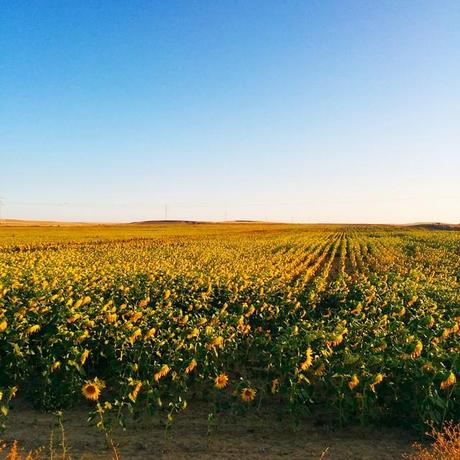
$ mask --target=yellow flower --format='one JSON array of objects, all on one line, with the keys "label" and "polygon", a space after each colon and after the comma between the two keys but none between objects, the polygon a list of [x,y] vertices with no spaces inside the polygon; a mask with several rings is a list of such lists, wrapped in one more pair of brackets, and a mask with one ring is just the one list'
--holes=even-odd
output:
[{"label": "yellow flower", "polygon": [[171,293],[171,291],[170,290],[166,290],[164,294],[164,300],[166,300],[170,297]]},{"label": "yellow flower", "polygon": [[420,356],[423,349],[423,345],[421,341],[419,341],[421,340],[417,341],[415,348],[411,355],[411,357],[415,359],[419,357]]},{"label": "yellow flower", "polygon": [[142,312],[134,312],[131,316],[130,320],[132,321],[130,322],[135,322],[143,316]]},{"label": "yellow flower", "polygon": [[139,305],[138,303],[139,308],[143,308],[147,306],[150,301],[150,297],[148,297],[144,299],[139,302]]},{"label": "yellow flower", "polygon": [[115,313],[109,313],[106,318],[108,323],[112,323],[116,321],[117,319],[117,314]]},{"label": "yellow flower", "polygon": [[214,384],[217,389],[222,389],[226,387],[228,383],[229,379],[227,375],[224,373],[220,374],[214,379]]},{"label": "yellow flower", "polygon": [[306,371],[311,365],[313,361],[312,355],[312,351],[311,347],[308,347],[306,353],[306,357],[305,361],[302,362],[300,366],[302,371]]},{"label": "yellow flower", "polygon": [[213,340],[210,345],[209,348],[223,348],[224,340],[222,336],[219,336]]},{"label": "yellow flower", "polygon": [[192,333],[188,334],[187,338],[189,339],[197,337],[200,333],[199,329],[198,328],[194,328],[191,332]]},{"label": "yellow flower", "polygon": [[139,392],[142,386],[142,382],[137,380],[135,388],[133,390],[128,396],[132,402],[135,402],[137,398]]},{"label": "yellow flower", "polygon": [[251,388],[243,388],[241,392],[241,397],[243,401],[248,402],[254,400],[256,394],[256,390]]},{"label": "yellow flower", "polygon": [[80,307],[83,303],[83,299],[79,299],[73,306],[74,309],[76,309]]},{"label": "yellow flower", "polygon": [[155,332],[156,334],[156,329],[154,328],[150,328],[144,336],[144,340],[148,340],[155,336]]},{"label": "yellow flower", "polygon": [[26,333],[29,335],[33,334],[39,331],[40,330],[40,326],[38,325],[32,325],[34,326],[30,326],[27,330]]},{"label": "yellow flower", "polygon": [[222,336],[219,336],[213,340],[213,346],[216,347],[222,348],[223,346],[224,340]]},{"label": "yellow flower", "polygon": [[132,345],[133,345],[137,338],[138,337],[142,334],[140,329],[136,329],[132,335],[130,336],[129,340]]},{"label": "yellow flower", "polygon": [[90,350],[84,350],[84,351],[81,356],[80,361],[81,365],[84,365],[88,357],[90,352],[88,351]]},{"label": "yellow flower", "polygon": [[278,392],[279,387],[280,383],[279,378],[278,380],[277,378],[272,380],[271,389],[272,394],[274,394]]},{"label": "yellow flower", "polygon": [[4,321],[0,322],[0,332],[4,332],[6,330],[7,326],[8,325],[6,320],[2,320]]},{"label": "yellow flower", "polygon": [[179,319],[178,323],[182,326],[184,326],[188,323],[189,319],[189,315],[186,314],[186,315]]},{"label": "yellow flower", "polygon": [[448,388],[456,384],[456,377],[454,373],[452,372],[450,372],[449,376],[443,381],[441,382],[440,387],[443,390]]},{"label": "yellow flower", "polygon": [[89,337],[89,333],[86,329],[84,332],[84,333],[79,336],[76,341],[78,344],[82,343],[85,339]]},{"label": "yellow flower", "polygon": [[192,360],[186,368],[185,371],[188,374],[192,372],[195,368],[197,365],[197,361],[194,359],[192,359]]},{"label": "yellow flower", "polygon": [[162,378],[168,374],[170,370],[169,366],[165,364],[162,367],[158,372],[154,374],[154,378],[155,382],[157,382]]},{"label": "yellow flower", "polygon": [[251,306],[248,310],[244,315],[245,317],[249,317],[255,312],[255,308],[252,304]]},{"label": "yellow flower", "polygon": [[331,340],[326,341],[326,345],[329,347],[335,347],[341,344],[344,338],[343,336],[345,333],[346,332],[342,332],[341,334],[334,335],[331,339]]},{"label": "yellow flower", "polygon": [[83,300],[82,305],[85,305],[91,302],[91,298],[90,296],[86,296]]},{"label": "yellow flower", "polygon": [[86,399],[95,401],[99,399],[100,393],[100,388],[98,384],[94,382],[88,382],[83,385],[82,389],[82,393]]},{"label": "yellow flower", "polygon": [[67,323],[71,324],[78,320],[81,316],[81,314],[77,313],[76,313],[67,319]]},{"label": "yellow flower", "polygon": [[324,375],[325,370],[325,366],[324,363],[321,363],[314,371],[314,375],[319,377],[323,375]]},{"label": "yellow flower", "polygon": [[354,374],[348,383],[350,390],[353,390],[359,383],[359,379],[357,375],[355,374]]},{"label": "yellow flower", "polygon": [[384,375],[380,373],[378,374],[377,374],[372,384],[370,384],[370,386],[371,390],[375,392],[375,386],[379,384],[383,381],[384,377]]},{"label": "yellow flower", "polygon": [[50,367],[51,367],[51,371],[53,371],[60,368],[61,367],[61,363],[60,361],[56,361],[52,363]]}]

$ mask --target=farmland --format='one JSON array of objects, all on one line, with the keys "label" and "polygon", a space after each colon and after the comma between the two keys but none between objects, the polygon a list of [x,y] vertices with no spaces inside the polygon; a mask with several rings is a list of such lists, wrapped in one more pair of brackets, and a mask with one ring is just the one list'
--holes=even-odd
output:
[{"label": "farmland", "polygon": [[0,227],[0,398],[2,423],[8,423],[8,412],[18,397],[46,411],[82,406],[98,417],[126,422],[132,414],[160,414],[170,424],[185,409],[201,401],[211,402],[216,410],[241,415],[274,404],[293,416],[327,417],[333,424],[407,423],[417,427],[429,420],[439,424],[460,414],[459,392],[460,360],[460,232],[405,227],[249,224],[179,224],[58,227]]}]

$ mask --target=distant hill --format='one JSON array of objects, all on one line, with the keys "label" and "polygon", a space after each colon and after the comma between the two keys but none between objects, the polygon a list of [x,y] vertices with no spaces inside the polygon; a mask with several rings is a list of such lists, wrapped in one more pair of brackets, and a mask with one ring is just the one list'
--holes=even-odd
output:
[{"label": "distant hill", "polygon": [[127,225],[154,225],[181,224],[197,225],[202,224],[269,224],[277,224],[274,222],[269,222],[254,220],[242,220],[214,221],[206,221],[184,220],[152,220],[131,222]]},{"label": "distant hill", "polygon": [[414,227],[423,228],[433,230],[460,230],[460,224],[452,224],[436,222],[428,222],[426,223],[418,223],[412,224],[409,226]]},{"label": "distant hill", "polygon": [[144,225],[165,224],[191,224],[193,225],[198,224],[202,224],[211,223],[209,222],[202,221],[186,220],[146,220],[148,221],[143,221],[131,222],[128,224],[135,225]]}]

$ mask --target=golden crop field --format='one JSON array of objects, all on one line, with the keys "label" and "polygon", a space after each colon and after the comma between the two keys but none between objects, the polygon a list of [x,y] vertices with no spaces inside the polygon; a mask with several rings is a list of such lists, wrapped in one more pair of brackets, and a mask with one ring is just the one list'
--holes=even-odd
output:
[{"label": "golden crop field", "polygon": [[44,409],[59,409],[83,404],[96,414],[117,418],[121,423],[129,413],[146,412],[161,413],[169,420],[197,400],[207,400],[222,408],[243,413],[273,403],[293,413],[325,413],[339,423],[389,420],[417,424],[430,420],[439,424],[460,414],[459,392],[460,360],[460,232],[427,230],[405,227],[240,224],[50,227],[0,227],[0,388],[1,418],[7,423],[9,406],[21,397]]}]

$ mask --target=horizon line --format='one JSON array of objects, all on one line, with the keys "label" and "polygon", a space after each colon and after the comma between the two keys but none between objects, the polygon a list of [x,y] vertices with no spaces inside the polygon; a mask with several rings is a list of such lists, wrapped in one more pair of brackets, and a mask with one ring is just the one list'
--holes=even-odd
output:
[{"label": "horizon line", "polygon": [[350,222],[341,222],[337,221],[331,222],[320,222],[285,221],[246,219],[218,220],[182,219],[159,219],[132,221],[90,221],[68,220],[27,219],[19,219],[10,218],[6,219],[0,219],[0,225],[11,226],[15,224],[22,224],[23,226],[41,224],[45,227],[48,223],[50,226],[62,224],[75,225],[144,225],[167,224],[267,224],[290,225],[359,225],[378,226],[382,225],[395,226],[407,226],[430,225],[456,227],[460,227],[460,223],[433,221],[399,222],[380,222],[374,223],[362,221]]}]

